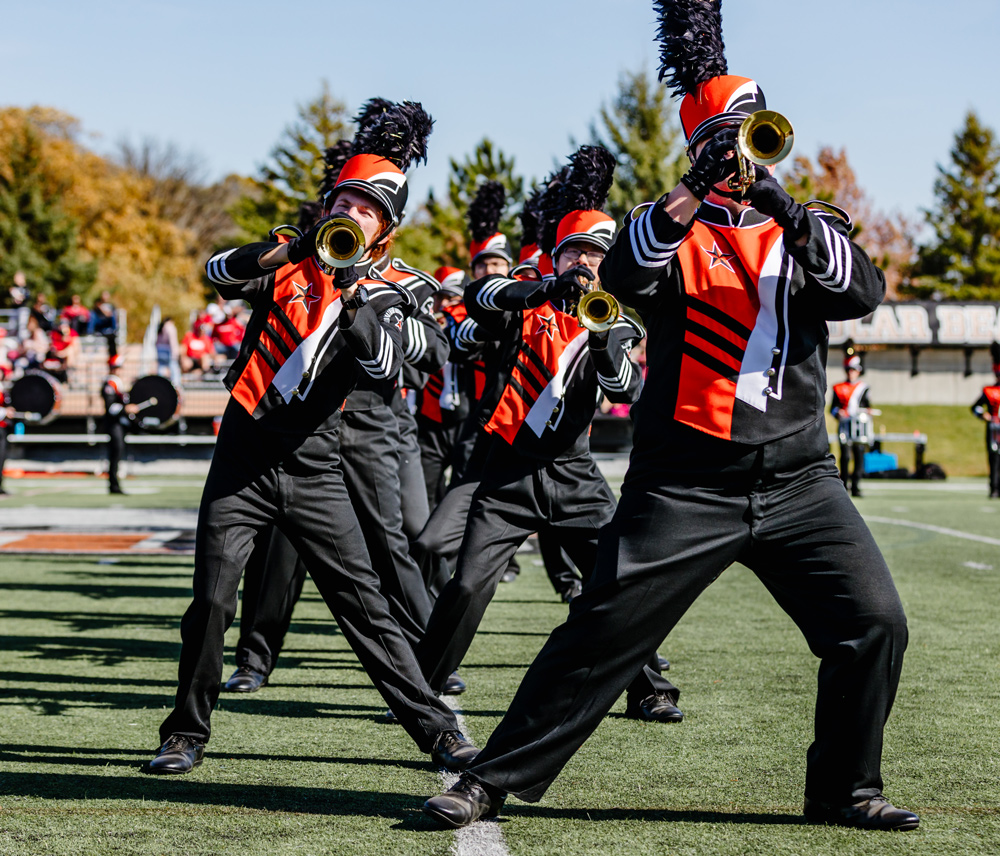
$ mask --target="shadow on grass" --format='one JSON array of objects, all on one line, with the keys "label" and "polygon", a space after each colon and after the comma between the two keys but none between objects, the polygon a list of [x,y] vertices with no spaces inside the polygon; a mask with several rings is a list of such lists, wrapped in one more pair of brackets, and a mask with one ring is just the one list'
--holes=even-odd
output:
[{"label": "shadow on grass", "polygon": [[[116,560],[100,565],[106,570],[94,571],[61,571],[66,576],[87,579],[116,579],[120,578],[153,579],[163,580],[173,578],[190,581],[192,574],[192,562],[181,563],[175,561],[167,563],[155,564],[148,562]],[[146,571],[123,571],[122,568],[140,568]]]},{"label": "shadow on grass", "polygon": [[[27,744],[5,744],[0,751],[0,762],[26,765],[49,764],[71,767],[117,767],[139,770],[154,756],[158,746],[147,750],[118,748],[110,749],[31,745]],[[223,752],[213,753],[210,745],[206,752],[204,764],[209,769],[213,761],[252,761],[306,763],[403,768],[426,771],[433,769],[428,760],[325,756],[319,755],[289,755],[266,753]],[[5,774],[0,772],[0,783]]]},{"label": "shadow on grass", "polygon": [[[502,824],[511,817],[568,821],[600,822],[681,823],[753,825],[765,826],[788,825],[805,826],[808,822],[800,815],[789,815],[696,810],[643,809],[595,809],[591,808],[571,809],[552,808],[518,804],[503,809],[500,817],[495,822]],[[442,829],[427,817],[412,815],[393,828],[409,831],[423,831],[429,828]]]},{"label": "shadow on grass", "polygon": [[7,797],[56,799],[62,801],[127,800],[208,806],[229,806],[271,812],[284,812],[341,816],[376,816],[405,821],[422,804],[424,797],[387,792],[245,784],[226,784],[199,782],[194,776],[110,776],[33,773],[0,773],[0,787]]},{"label": "shadow on grass", "polygon": [[87,585],[78,583],[25,583],[0,583],[0,592],[35,592],[43,596],[55,594],[73,594],[99,600],[124,597],[157,599],[170,598],[191,598],[191,582],[175,585],[137,585],[133,584],[117,585],[113,583],[96,583]]},{"label": "shadow on grass", "polygon": [[[143,710],[161,708],[172,701],[174,693],[159,694],[58,689],[54,690],[41,690],[29,687],[4,690],[0,697],[0,706],[9,705],[36,707],[46,716],[60,715],[72,709],[87,708],[115,710]],[[286,700],[270,698],[243,698],[234,694],[221,699],[216,709],[230,713],[297,718],[335,718],[371,719],[385,708],[374,705],[358,705]],[[354,685],[344,685],[345,689],[354,691],[365,688]]]},{"label": "shadow on grass", "polygon": [[180,654],[180,642],[122,638],[102,638],[60,637],[48,635],[15,635],[2,637],[0,648],[5,652],[22,652],[31,659],[97,662],[101,666],[115,666],[140,659],[160,659],[178,662]]},{"label": "shadow on grass", "polygon": [[127,626],[160,629],[170,629],[178,626],[180,616],[140,614],[130,614],[118,612],[102,614],[37,610],[0,610],[0,620],[39,620],[65,623],[76,632],[87,632],[97,630],[103,630]]}]

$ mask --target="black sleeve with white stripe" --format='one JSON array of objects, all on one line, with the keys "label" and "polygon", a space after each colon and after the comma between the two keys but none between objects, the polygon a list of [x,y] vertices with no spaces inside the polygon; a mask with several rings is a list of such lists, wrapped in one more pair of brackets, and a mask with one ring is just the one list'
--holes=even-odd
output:
[{"label": "black sleeve with white stripe", "polygon": [[516,311],[541,304],[531,300],[542,287],[542,283],[534,280],[518,280],[496,275],[490,275],[471,283],[465,290],[465,302],[471,313],[473,305],[489,312]]},{"label": "black sleeve with white stripe", "polygon": [[786,250],[806,273],[806,287],[811,291],[810,296],[824,320],[843,320],[863,317],[873,311],[884,300],[886,284],[883,272],[874,264],[861,247],[848,239],[848,225],[840,218],[834,215],[807,209],[808,228],[806,244],[800,247],[789,242],[785,244]]},{"label": "black sleeve with white stripe", "polygon": [[659,300],[658,288],[680,246],[690,230],[690,224],[684,225],[676,222],[664,210],[662,202],[646,205],[630,214],[601,265],[599,274],[602,286],[625,304],[642,310],[655,304]]},{"label": "black sleeve with white stripe", "polygon": [[433,316],[425,312],[420,312],[405,320],[402,332],[403,360],[410,366],[421,372],[431,373],[440,369],[449,358],[450,344],[444,332]]},{"label": "black sleeve with white stripe", "polygon": [[353,323],[348,317],[348,312],[341,312],[339,319],[339,326],[347,344],[366,373],[376,379],[396,378],[402,365],[402,327],[405,319],[401,308],[397,305],[376,308],[376,304],[371,301],[356,311]]},{"label": "black sleeve with white stripe", "polygon": [[212,256],[206,264],[206,275],[224,299],[243,299],[251,301],[256,294],[261,282],[273,269],[263,268],[259,262],[260,256],[281,245],[277,243],[255,242],[241,247],[220,252]]},{"label": "black sleeve with white stripe", "polygon": [[588,343],[597,374],[598,383],[608,400],[614,403],[633,403],[638,399],[642,385],[641,369],[630,357],[631,349],[646,333],[641,327],[624,316],[604,337],[591,332]]},{"label": "black sleeve with white stripe", "polygon": [[479,356],[485,343],[490,340],[483,327],[470,317],[466,318],[457,323],[450,319],[446,329],[446,333],[451,349],[450,359],[454,362],[461,362]]}]

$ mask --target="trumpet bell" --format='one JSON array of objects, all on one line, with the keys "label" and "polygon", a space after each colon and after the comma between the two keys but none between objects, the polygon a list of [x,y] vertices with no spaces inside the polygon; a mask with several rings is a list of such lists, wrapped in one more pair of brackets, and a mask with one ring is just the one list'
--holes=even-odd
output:
[{"label": "trumpet bell", "polygon": [[367,248],[365,236],[359,224],[349,217],[338,216],[329,218],[318,230],[316,238],[316,252],[321,268],[327,273],[331,273],[334,269],[351,267],[363,258]]},{"label": "trumpet bell", "polygon": [[577,317],[581,326],[593,332],[603,332],[610,329],[619,319],[621,313],[619,303],[610,293],[600,290],[586,292],[580,299],[577,305]]},{"label": "trumpet bell", "polygon": [[738,132],[737,143],[739,153],[755,164],[765,166],[777,163],[784,159],[791,151],[794,139],[794,131],[788,119],[781,114],[771,110],[761,110],[750,115],[743,122]]}]

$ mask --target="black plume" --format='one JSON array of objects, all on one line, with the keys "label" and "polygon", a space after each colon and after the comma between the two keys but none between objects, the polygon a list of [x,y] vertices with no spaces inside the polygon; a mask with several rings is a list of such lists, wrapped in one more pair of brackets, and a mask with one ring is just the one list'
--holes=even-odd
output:
[{"label": "black plume", "polygon": [[558,225],[563,215],[560,199],[560,191],[562,186],[568,178],[571,167],[567,165],[550,175],[546,180],[537,208],[539,221],[538,234],[538,242],[543,252],[550,254],[555,246]]},{"label": "black plume", "polygon": [[616,160],[613,154],[602,146],[586,145],[580,147],[570,158],[570,171],[561,186],[559,203],[563,216],[571,211],[578,210],[602,210],[612,184]]},{"label": "black plume", "polygon": [[300,231],[304,233],[308,231],[320,219],[323,209],[323,204],[318,201],[306,201],[300,205],[297,225]]},{"label": "black plume", "polygon": [[375,116],[369,124],[359,128],[354,140],[352,154],[372,154],[388,159],[400,169],[405,172],[414,161],[421,160],[426,161],[426,143],[433,127],[433,120],[423,109],[421,103],[404,101]]},{"label": "black plume", "polygon": [[503,184],[498,181],[490,180],[482,183],[477,190],[476,194],[469,206],[467,214],[467,220],[473,241],[479,242],[487,239],[497,232],[505,205],[506,195]]},{"label": "black plume", "polygon": [[727,74],[728,69],[722,33],[721,0],[655,0],[654,7],[658,13],[659,26],[660,62],[659,79],[672,89],[672,93],[676,98],[694,92],[699,84],[713,77]]},{"label": "black plume", "polygon": [[354,120],[355,124],[361,129],[369,125],[379,116],[396,106],[392,101],[383,98],[375,97],[366,102],[362,107],[361,110]]},{"label": "black plume", "polygon": [[521,227],[521,247],[538,243],[540,234],[540,208],[542,197],[546,190],[544,185],[535,188],[528,198],[524,201],[521,213],[519,218]]},{"label": "black plume", "polygon": [[994,365],[1000,365],[1000,343],[996,342],[991,343],[990,349],[992,360]]},{"label": "black plume", "polygon": [[319,195],[321,199],[333,189],[344,165],[351,156],[353,145],[352,141],[347,139],[338,140],[333,146],[326,149],[324,156],[324,175],[319,190]]}]

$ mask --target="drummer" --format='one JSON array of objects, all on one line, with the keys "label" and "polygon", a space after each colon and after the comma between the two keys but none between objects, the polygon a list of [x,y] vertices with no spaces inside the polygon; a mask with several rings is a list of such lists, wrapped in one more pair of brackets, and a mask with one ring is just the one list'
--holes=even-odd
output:
[{"label": "drummer", "polygon": [[[849,354],[843,364],[848,379],[834,386],[830,414],[839,421],[840,461],[841,478],[847,488],[849,481],[852,497],[862,497],[859,484],[864,471],[864,456],[868,445],[866,428],[871,425],[870,419],[871,411],[868,385],[860,380],[863,368],[859,354]],[[853,469],[850,463],[853,456]]]},{"label": "drummer", "polygon": [[108,451],[109,494],[124,494],[119,482],[118,469],[123,456],[125,443],[124,439],[126,428],[132,425],[139,410],[137,405],[130,403],[122,380],[117,373],[123,363],[122,355],[115,354],[109,358],[108,365],[109,372],[104,382],[102,393],[105,405],[104,430],[109,436]]}]

